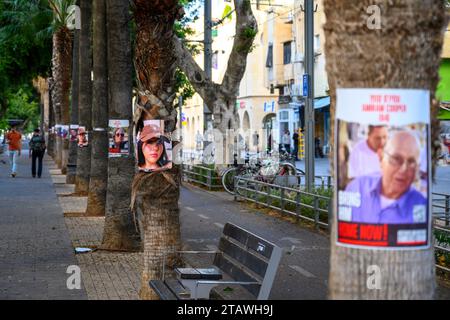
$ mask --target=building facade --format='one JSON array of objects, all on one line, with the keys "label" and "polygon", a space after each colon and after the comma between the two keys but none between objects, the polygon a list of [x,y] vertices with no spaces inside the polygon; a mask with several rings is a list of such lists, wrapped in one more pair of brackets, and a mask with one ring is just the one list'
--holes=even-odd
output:
[{"label": "building facade", "polygon": [[[241,83],[236,105],[239,121],[239,127],[243,133],[241,137],[251,152],[260,151],[271,142],[275,146],[280,143],[285,130],[289,130],[291,136],[299,128],[303,128],[304,100],[302,96],[302,80],[304,72],[304,14],[302,10],[303,1],[285,0],[268,1],[260,0],[252,3],[253,12],[258,23],[258,33],[255,38],[254,47],[247,57],[247,67]],[[322,27],[325,18],[321,1],[316,1],[317,9],[315,16],[315,88],[316,136],[320,138],[323,146],[328,144],[329,108],[328,84],[325,69],[325,59],[323,51],[324,34]],[[220,83],[225,73],[229,56],[231,52],[235,30],[235,13],[222,20],[232,7],[232,1],[213,0],[213,21],[220,22],[213,29],[213,61],[212,77],[215,82]],[[184,145],[186,149],[196,149],[198,137],[204,133],[203,104],[202,100],[197,93],[193,98],[186,101],[183,107],[184,119]],[[198,33],[191,38],[199,40],[203,35],[203,18],[199,18],[193,27]],[[203,53],[194,58],[203,67]]]}]

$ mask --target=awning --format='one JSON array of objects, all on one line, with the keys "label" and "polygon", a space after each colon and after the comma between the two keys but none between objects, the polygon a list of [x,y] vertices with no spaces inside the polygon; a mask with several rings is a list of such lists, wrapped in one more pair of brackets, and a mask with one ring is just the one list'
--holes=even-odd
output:
[{"label": "awning", "polygon": [[329,96],[326,96],[328,97],[318,98],[314,99],[314,109],[318,109],[329,106],[331,101]]},{"label": "awning", "polygon": [[[330,96],[326,96],[328,97],[315,98],[314,101],[314,109],[320,109],[326,107],[330,105]],[[297,111],[298,110],[305,105],[303,104],[305,103],[291,102],[293,103],[289,103],[289,106],[295,110]]]}]

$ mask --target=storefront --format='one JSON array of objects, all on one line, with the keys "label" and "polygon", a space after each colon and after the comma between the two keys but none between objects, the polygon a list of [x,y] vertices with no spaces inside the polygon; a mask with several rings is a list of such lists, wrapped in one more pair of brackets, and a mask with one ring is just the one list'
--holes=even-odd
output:
[{"label": "storefront", "polygon": [[[314,104],[315,130],[315,137],[320,139],[320,145],[324,152],[324,154],[328,154],[330,150],[330,140],[329,136],[330,130],[330,97],[328,96],[314,99]],[[296,126],[301,128],[304,133],[305,127],[305,123],[304,104],[296,103],[290,103],[293,112],[292,121],[292,127]]]}]

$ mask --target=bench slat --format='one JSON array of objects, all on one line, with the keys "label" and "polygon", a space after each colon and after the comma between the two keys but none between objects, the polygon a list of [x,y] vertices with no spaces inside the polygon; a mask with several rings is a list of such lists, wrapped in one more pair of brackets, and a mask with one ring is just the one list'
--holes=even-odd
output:
[{"label": "bench slat", "polygon": [[151,287],[160,298],[160,299],[165,300],[177,300],[177,298],[173,293],[166,285],[163,280],[150,280],[149,284],[150,284]]},{"label": "bench slat", "polygon": [[219,241],[219,249],[251,270],[262,277],[264,277],[268,266],[267,262],[254,253],[250,252],[234,243],[223,237]]},{"label": "bench slat", "polygon": [[218,268],[214,267],[209,267],[211,268],[176,268],[175,271],[179,276],[182,279],[187,279],[208,280],[218,280],[222,279],[222,274],[220,270]]},{"label": "bench slat", "polygon": [[[229,258],[222,254],[215,255],[214,264],[236,281],[255,282],[261,282],[261,280],[254,277],[245,271],[237,265]],[[257,298],[259,291],[260,285],[244,285],[242,286]]]},{"label": "bench slat", "polygon": [[227,223],[224,227],[223,234],[230,237],[243,244],[247,247],[267,258],[270,259],[273,250],[274,244],[271,243],[249,232],[248,231],[230,223]]},{"label": "bench slat", "polygon": [[190,294],[189,290],[184,287],[177,279],[167,279],[166,278],[165,283],[167,286],[172,292],[172,293],[176,295],[176,299],[181,300],[189,300],[190,298]]}]

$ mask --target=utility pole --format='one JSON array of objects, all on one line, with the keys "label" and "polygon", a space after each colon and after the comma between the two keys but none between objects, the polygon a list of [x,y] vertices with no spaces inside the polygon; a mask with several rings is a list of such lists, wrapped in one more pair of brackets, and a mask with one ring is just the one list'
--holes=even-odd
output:
[{"label": "utility pole", "polygon": [[[205,0],[204,9],[204,69],[206,76],[210,80],[212,77],[212,18],[212,9],[211,0]],[[211,112],[208,106],[204,102],[204,129],[207,130],[207,125]]]},{"label": "utility pole", "polygon": [[305,33],[305,72],[308,86],[308,90],[305,102],[305,162],[306,186],[308,193],[313,190],[315,177],[314,170],[315,150],[314,131],[315,127],[314,114],[314,42],[313,44],[314,36],[314,0],[304,0],[305,7],[304,8],[305,21],[304,25]]},{"label": "utility pole", "polygon": [[179,102],[179,107],[180,117],[179,115],[180,123],[180,136],[179,140],[181,144],[180,154],[181,152],[180,161],[181,164],[180,167],[182,171],[183,165],[182,167],[183,161],[183,149],[182,147],[184,142],[183,141],[183,133],[182,135],[183,127],[183,114],[182,110],[183,102],[183,96],[180,95],[179,97],[178,104]]},{"label": "utility pole", "polygon": [[[205,0],[204,5],[204,42],[203,40],[204,47],[204,71],[206,75],[207,79],[211,80],[212,76],[212,16],[212,7],[211,0]],[[205,140],[206,135],[205,134],[208,129],[208,124],[210,120],[211,116],[211,111],[204,101],[203,106],[203,126],[204,130],[203,139],[203,150],[206,149],[210,142]]]}]

